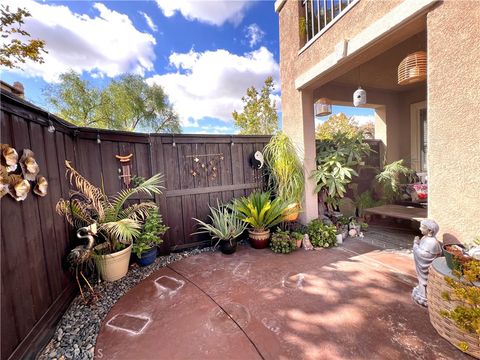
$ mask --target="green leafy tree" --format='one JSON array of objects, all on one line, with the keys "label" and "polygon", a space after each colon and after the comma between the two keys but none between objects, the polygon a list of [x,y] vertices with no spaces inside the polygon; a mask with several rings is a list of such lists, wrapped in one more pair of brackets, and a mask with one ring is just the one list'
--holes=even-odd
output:
[{"label": "green leafy tree", "polygon": [[338,134],[342,134],[343,137],[352,138],[356,136],[360,131],[358,124],[352,117],[348,117],[343,113],[339,113],[330,116],[324,123],[320,124],[316,127],[316,138],[320,140],[326,140],[330,141],[334,139]]},{"label": "green leafy tree", "polygon": [[46,100],[54,109],[58,116],[79,126],[105,128],[126,131],[134,131],[138,130],[162,133],[180,133],[181,129],[178,117],[168,100],[167,96],[162,87],[157,85],[149,86],[140,75],[125,74],[112,81],[103,89],[96,88],[87,81],[82,79],[78,73],[71,71],[60,75],[60,83],[51,85],[45,89],[44,94]]},{"label": "green leafy tree", "polygon": [[59,83],[48,86],[43,92],[47,101],[55,110],[58,116],[76,125],[87,127],[110,128],[107,122],[99,120],[98,111],[101,106],[102,96],[101,91],[93,86],[87,81],[81,79],[79,74],[73,71],[70,71],[59,75]]},{"label": "green leafy tree", "polygon": [[274,86],[272,77],[268,77],[265,81],[265,84],[259,93],[253,86],[247,89],[246,95],[242,99],[244,106],[243,112],[239,114],[236,110],[232,114],[234,121],[236,127],[240,129],[240,134],[245,135],[270,135],[275,133],[278,129],[278,119],[275,101],[271,101],[270,96],[273,90]]},{"label": "green leafy tree", "polygon": [[21,28],[24,23],[24,19],[32,15],[24,8],[19,8],[13,13],[8,6],[1,5],[0,14],[0,34],[3,39],[3,43],[0,49],[0,65],[10,68],[19,68],[19,64],[24,63],[28,59],[40,63],[44,62],[42,54],[48,52],[44,49],[45,41],[37,39],[30,39],[26,41],[21,40],[32,36],[27,32]]}]

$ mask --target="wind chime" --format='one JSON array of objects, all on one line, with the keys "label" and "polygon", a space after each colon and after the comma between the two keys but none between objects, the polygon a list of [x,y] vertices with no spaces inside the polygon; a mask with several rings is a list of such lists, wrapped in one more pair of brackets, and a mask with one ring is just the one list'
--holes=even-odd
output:
[{"label": "wind chime", "polygon": [[120,174],[118,178],[123,179],[123,182],[126,188],[129,188],[130,186],[132,174],[131,169],[131,160],[133,156],[132,152],[131,154],[125,156],[119,155],[115,155],[115,157],[119,160],[121,165],[121,169],[119,168],[118,170]]}]

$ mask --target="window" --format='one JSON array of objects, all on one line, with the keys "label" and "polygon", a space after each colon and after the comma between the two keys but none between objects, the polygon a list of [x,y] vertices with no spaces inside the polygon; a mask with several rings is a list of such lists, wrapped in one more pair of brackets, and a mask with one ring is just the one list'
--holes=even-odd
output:
[{"label": "window", "polygon": [[303,0],[302,6],[303,6],[305,15],[304,16],[305,29],[304,30],[307,42],[311,40],[317,34],[336,18],[345,13],[348,9],[350,4],[356,0]]}]

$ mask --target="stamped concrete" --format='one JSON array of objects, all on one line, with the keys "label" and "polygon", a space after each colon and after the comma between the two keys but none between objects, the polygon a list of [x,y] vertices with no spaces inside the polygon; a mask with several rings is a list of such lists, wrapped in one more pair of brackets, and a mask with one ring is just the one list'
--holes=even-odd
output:
[{"label": "stamped concrete", "polygon": [[117,302],[103,323],[96,345],[96,358],[112,359],[348,359],[470,359],[439,336],[430,324],[427,310],[414,304],[409,295],[415,282],[412,258],[406,255],[385,252],[374,246],[353,239],[336,248],[314,251],[300,250],[288,255],[277,255],[268,250],[255,250],[243,245],[234,255],[226,256],[219,252],[202,254],[184,259],[154,273]]}]

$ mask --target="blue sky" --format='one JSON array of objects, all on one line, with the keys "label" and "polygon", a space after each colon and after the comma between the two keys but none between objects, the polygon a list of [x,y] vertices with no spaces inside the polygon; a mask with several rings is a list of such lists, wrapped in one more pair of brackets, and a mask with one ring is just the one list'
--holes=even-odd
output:
[{"label": "blue sky", "polygon": [[[2,3],[25,7],[32,13],[32,18],[26,19],[25,28],[32,36],[46,40],[48,53],[43,64],[26,63],[23,71],[2,69],[2,80],[11,83],[18,80],[25,85],[27,99],[45,108],[41,90],[57,80],[60,73],[73,69],[95,85],[102,86],[110,79],[127,72],[142,74],[149,83],[157,83],[164,87],[180,117],[184,133],[235,133],[230,112],[243,109],[241,99],[249,85],[260,89],[267,76],[272,76],[278,85],[273,97],[281,111],[279,69],[278,18],[271,1],[195,1],[181,0],[131,1],[59,1],[7,0]],[[334,111],[343,111],[350,115],[356,115],[363,121],[372,115],[372,110],[336,107]]]}]

